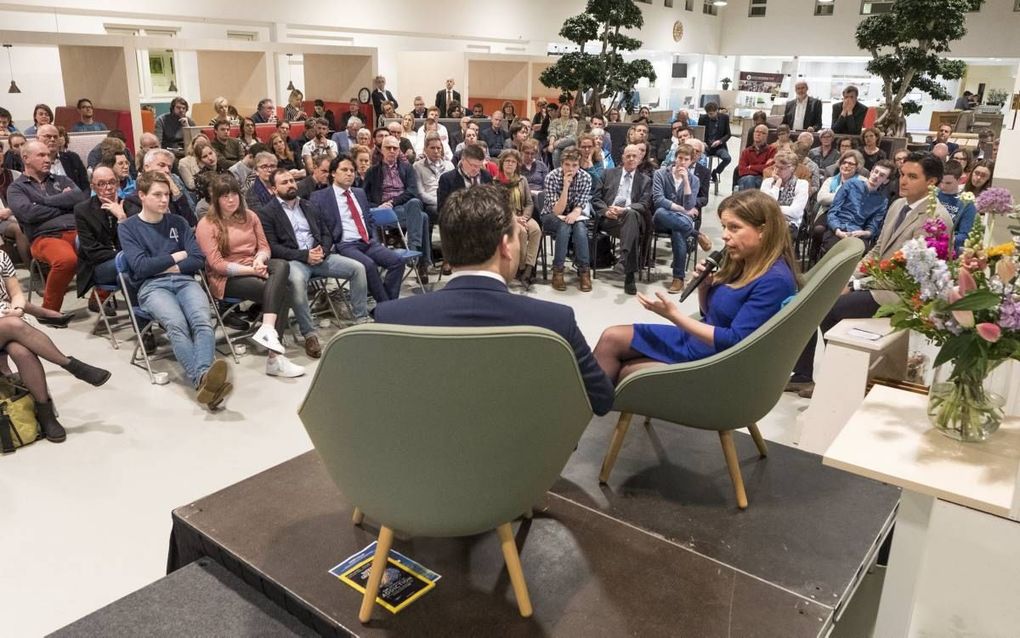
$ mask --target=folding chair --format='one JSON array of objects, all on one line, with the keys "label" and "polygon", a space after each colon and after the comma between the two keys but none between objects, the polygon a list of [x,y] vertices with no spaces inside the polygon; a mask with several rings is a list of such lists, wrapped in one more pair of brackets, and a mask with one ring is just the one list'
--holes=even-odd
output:
[{"label": "folding chair", "polygon": [[[394,252],[405,262],[405,268],[411,269],[423,293],[427,291],[418,273],[417,264],[424,254],[420,251],[409,249],[404,231],[400,226],[396,213],[393,208],[383,207],[370,209],[373,222],[381,230],[394,227],[400,235],[404,248],[394,248]],[[406,279],[409,273],[405,271],[403,279]]]},{"label": "folding chair", "polygon": [[[327,313],[332,314],[339,327],[343,322],[342,314],[338,307],[335,296],[339,297],[341,303],[353,320],[354,316],[353,308],[349,299],[349,291],[347,287],[349,280],[336,277],[311,277],[308,283],[309,289],[309,304],[313,307],[321,301],[325,302],[328,309],[312,313],[313,317],[317,318]],[[331,291],[328,284],[331,279],[336,283],[336,288]]]},{"label": "folding chair", "polygon": [[29,281],[27,297],[27,302],[31,304],[36,281],[40,283],[41,289],[45,289],[46,280],[49,269],[49,265],[39,260],[33,258],[29,265]]},{"label": "folding chair", "polygon": [[[99,315],[93,327],[93,334],[99,333],[100,323],[104,326],[108,336],[114,349],[119,349],[119,344],[114,333],[114,328],[111,324],[106,314],[107,307],[111,308],[116,312],[116,295],[120,290],[119,284],[94,284],[90,297],[91,296],[95,297],[99,308]],[[75,236],[75,252],[79,255],[80,245],[79,238]],[[107,296],[101,300],[95,291],[106,292]]]},{"label": "folding chair", "polygon": [[[151,360],[160,359],[171,357],[172,351],[166,352],[158,356],[151,356],[145,348],[144,337],[148,335],[155,337],[155,327],[161,327],[155,319],[135,303],[134,299],[130,293],[130,287],[128,282],[130,278],[130,268],[123,253],[116,254],[115,261],[120,288],[125,300],[132,328],[137,340],[137,344],[131,356],[131,364],[147,371],[150,379],[150,383],[162,385],[168,383],[170,377],[165,373],[159,373],[158,377],[151,368]],[[145,325],[140,327],[140,322]]]},{"label": "folding chair", "polygon": [[[254,333],[256,330],[236,331],[233,338],[227,330],[224,318],[239,311],[245,300],[228,296],[218,300],[212,294],[204,269],[199,275],[198,279],[206,293],[211,305],[216,322],[223,335],[231,356],[235,363],[239,363],[238,354],[234,344],[235,339],[242,339]],[[217,345],[216,350],[222,354],[226,354]],[[221,303],[226,306],[226,310],[221,310]]]}]

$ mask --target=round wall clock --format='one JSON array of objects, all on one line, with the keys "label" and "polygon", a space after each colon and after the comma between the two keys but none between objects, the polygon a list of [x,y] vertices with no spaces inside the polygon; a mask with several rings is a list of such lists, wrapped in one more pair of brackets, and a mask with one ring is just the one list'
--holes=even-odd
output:
[{"label": "round wall clock", "polygon": [[676,43],[682,40],[684,33],[684,27],[682,22],[678,20],[674,22],[672,33],[673,38]]}]

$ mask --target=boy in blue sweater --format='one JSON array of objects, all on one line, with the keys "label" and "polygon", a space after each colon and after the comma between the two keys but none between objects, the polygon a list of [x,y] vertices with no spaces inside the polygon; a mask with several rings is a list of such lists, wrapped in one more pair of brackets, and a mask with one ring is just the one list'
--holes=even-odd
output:
[{"label": "boy in blue sweater", "polygon": [[866,242],[878,236],[884,220],[889,202],[884,187],[895,169],[891,160],[879,160],[872,169],[867,179],[846,180],[837,192],[832,204],[827,213],[827,229],[823,236],[820,255],[824,255],[836,242],[846,237],[858,237]]},{"label": "boy in blue sweater", "polygon": [[137,288],[140,306],[165,329],[175,355],[189,380],[197,390],[196,400],[210,409],[218,408],[232,390],[225,360],[214,360],[215,346],[214,330],[210,315],[210,300],[194,276],[204,267],[205,259],[198,245],[193,231],[183,217],[167,214],[170,196],[170,179],[163,173],[148,171],[138,177],[137,193],[142,205],[141,212],[119,224],[118,235],[130,272],[130,279]]},{"label": "boy in blue sweater", "polygon": [[956,160],[948,160],[945,164],[943,178],[939,185],[938,199],[953,219],[954,251],[957,255],[962,252],[964,243],[974,223],[976,215],[976,208],[973,199],[963,200],[960,193],[961,186],[960,182],[963,172],[963,165]]}]

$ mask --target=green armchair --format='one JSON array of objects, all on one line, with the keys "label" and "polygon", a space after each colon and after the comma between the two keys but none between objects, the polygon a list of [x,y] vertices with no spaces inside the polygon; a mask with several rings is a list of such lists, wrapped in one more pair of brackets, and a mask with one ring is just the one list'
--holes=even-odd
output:
[{"label": "green armchair", "polygon": [[614,406],[621,414],[599,475],[600,483],[607,482],[634,414],[646,415],[646,423],[653,417],[674,423],[718,432],[739,508],[747,508],[747,500],[732,435],[734,429],[747,426],[762,458],[767,455],[767,448],[755,422],[774,407],[786,386],[797,357],[834,303],[864,252],[864,245],[858,238],[848,238],[838,242],[805,277],[805,284],[790,302],[762,326],[734,347],[702,360],[643,369],[623,379],[616,389]]},{"label": "green armchair", "polygon": [[[430,328],[371,324],[344,329],[327,345],[299,415],[328,472],[349,501],[356,504],[355,523],[360,522],[362,512],[381,526],[374,564],[384,564],[395,530],[410,536],[464,536],[496,528],[521,616],[528,617],[532,611],[510,522],[532,508],[556,480],[593,414],[573,352],[564,339],[548,330],[530,327],[480,328]],[[372,570],[358,617],[364,623],[370,619],[383,570]],[[430,379],[429,384],[398,382],[394,379]]]}]

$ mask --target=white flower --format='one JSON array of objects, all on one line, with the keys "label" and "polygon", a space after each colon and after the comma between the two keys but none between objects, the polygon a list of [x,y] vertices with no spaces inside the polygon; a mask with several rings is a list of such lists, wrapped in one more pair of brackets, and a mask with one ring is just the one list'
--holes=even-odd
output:
[{"label": "white flower", "polygon": [[939,259],[934,248],[928,247],[924,238],[917,238],[906,242],[902,248],[906,263],[906,268],[909,275],[919,284],[921,301],[926,301],[944,296],[952,285],[952,278],[945,262]]}]

